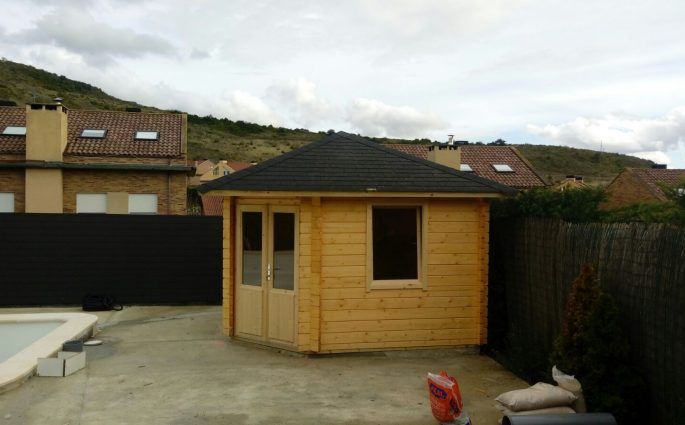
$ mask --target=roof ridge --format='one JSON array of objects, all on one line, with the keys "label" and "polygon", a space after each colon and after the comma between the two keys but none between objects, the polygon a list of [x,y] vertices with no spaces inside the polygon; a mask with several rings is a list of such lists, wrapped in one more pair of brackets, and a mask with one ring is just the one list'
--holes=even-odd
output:
[{"label": "roof ridge", "polygon": [[263,162],[253,166],[237,171],[234,173],[210,181],[198,187],[198,191],[203,193],[207,191],[201,190],[203,186],[205,186],[211,189],[217,187],[221,184],[229,182],[233,182],[249,176],[255,173],[269,168],[280,163],[285,160],[299,155],[310,150],[315,147],[333,140],[333,135],[329,135],[329,136],[317,141],[312,142],[300,148],[290,151],[286,153],[269,159]]}]

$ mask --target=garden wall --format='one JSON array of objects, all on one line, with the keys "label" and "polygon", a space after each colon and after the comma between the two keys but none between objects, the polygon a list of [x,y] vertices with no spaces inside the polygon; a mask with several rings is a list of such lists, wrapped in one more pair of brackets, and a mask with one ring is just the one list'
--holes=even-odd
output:
[{"label": "garden wall", "polygon": [[549,352],[560,331],[566,299],[572,282],[579,273],[583,264],[590,263],[597,267],[602,287],[613,296],[619,307],[624,330],[630,344],[632,362],[647,383],[650,422],[662,424],[682,423],[685,413],[685,273],[685,229],[658,224],[573,224],[557,220],[533,219],[496,220],[491,223],[490,243],[489,322],[489,349],[495,358],[529,381],[550,380]]},{"label": "garden wall", "polygon": [[104,294],[114,296],[118,302],[129,304],[221,304],[222,240],[222,217],[138,215],[0,214],[0,306],[67,305],[80,305],[85,294]]}]

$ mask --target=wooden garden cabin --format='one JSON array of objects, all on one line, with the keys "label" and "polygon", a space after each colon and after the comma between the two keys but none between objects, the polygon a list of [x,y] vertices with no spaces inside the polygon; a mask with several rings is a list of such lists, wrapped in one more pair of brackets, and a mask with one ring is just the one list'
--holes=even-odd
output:
[{"label": "wooden garden cabin", "polygon": [[515,191],[491,181],[394,150],[351,134],[337,133],[299,149],[213,181],[198,188],[206,195],[223,197],[223,328],[227,336],[300,352],[317,353],[478,345],[486,343],[489,200]]}]

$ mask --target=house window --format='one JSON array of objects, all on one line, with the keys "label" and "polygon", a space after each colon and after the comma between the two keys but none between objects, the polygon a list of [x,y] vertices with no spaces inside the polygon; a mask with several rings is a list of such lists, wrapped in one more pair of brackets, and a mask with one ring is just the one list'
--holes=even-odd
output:
[{"label": "house window", "polygon": [[462,164],[464,163],[460,164],[460,171],[463,172],[473,172],[473,170],[469,164]]},{"label": "house window", "polygon": [[101,139],[105,137],[108,130],[104,129],[84,129],[81,134],[80,138],[86,138]]},{"label": "house window", "polygon": [[129,210],[129,214],[157,214],[157,210],[158,200],[156,194],[129,194],[128,202]]},{"label": "house window", "polygon": [[106,213],[107,205],[107,194],[87,194],[79,193],[76,197],[76,213]]},{"label": "house window", "polygon": [[14,213],[14,193],[8,192],[0,192],[0,213]]},{"label": "house window", "polygon": [[368,262],[371,269],[368,273],[367,289],[422,288],[426,283],[423,274],[424,242],[422,237],[426,231],[424,223],[425,213],[423,206],[389,205],[374,205],[369,208],[368,222],[370,226],[368,240],[372,248],[366,251],[371,256]]},{"label": "house window", "polygon": [[228,171],[223,171],[223,175],[226,176],[230,174],[230,172]]},{"label": "house window", "polygon": [[151,141],[158,140],[159,136],[159,132],[155,131],[136,131],[135,135],[135,139],[138,140],[146,140]]},{"label": "house window", "polygon": [[513,173],[514,171],[509,165],[505,164],[492,164],[492,166],[495,170],[496,172],[501,173]]},{"label": "house window", "polygon": [[7,126],[3,131],[2,135],[21,136],[25,136],[26,134],[26,127],[24,126]]}]

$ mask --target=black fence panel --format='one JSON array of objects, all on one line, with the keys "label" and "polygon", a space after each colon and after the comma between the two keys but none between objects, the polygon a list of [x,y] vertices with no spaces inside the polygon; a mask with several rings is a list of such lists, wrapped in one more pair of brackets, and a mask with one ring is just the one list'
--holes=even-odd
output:
[{"label": "black fence panel", "polygon": [[633,365],[646,381],[648,393],[643,396],[651,417],[640,419],[645,423],[680,424],[685,416],[685,301],[685,229],[661,224],[572,224],[557,220],[519,219],[515,220],[493,220],[490,231],[489,321],[489,348],[492,355],[528,381],[550,380],[549,354],[562,326],[564,308],[571,284],[580,272],[582,265],[589,263],[595,265],[603,288],[614,298],[620,311],[623,328],[630,344],[630,355]]},{"label": "black fence panel", "polygon": [[32,214],[0,214],[0,306],[75,305],[80,305],[85,294],[111,295],[122,304],[221,304],[222,246],[222,217],[182,216],[106,215]]}]

